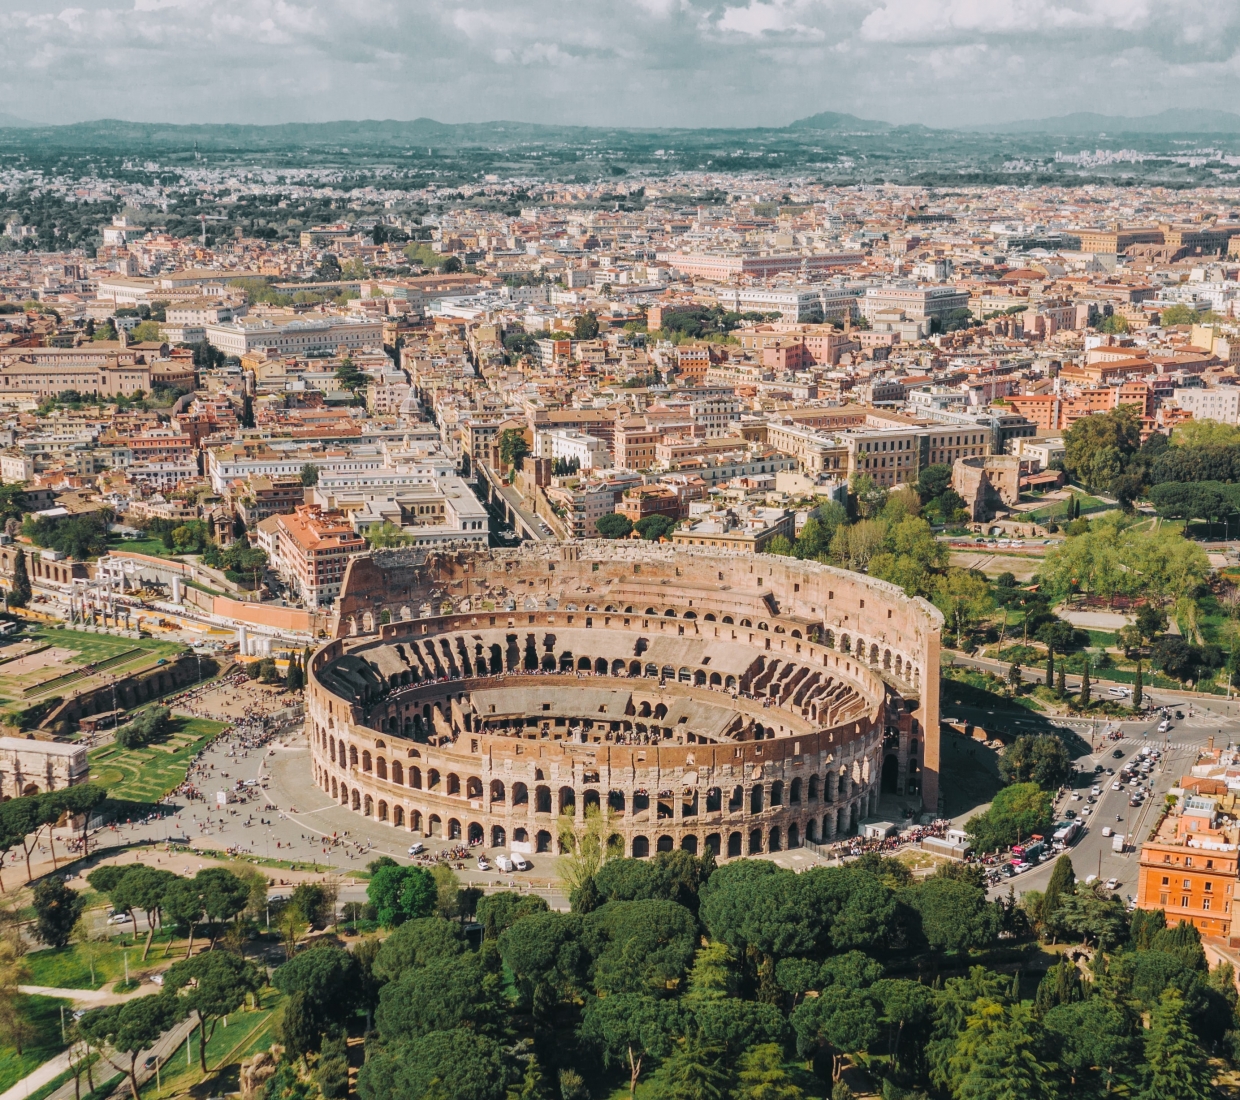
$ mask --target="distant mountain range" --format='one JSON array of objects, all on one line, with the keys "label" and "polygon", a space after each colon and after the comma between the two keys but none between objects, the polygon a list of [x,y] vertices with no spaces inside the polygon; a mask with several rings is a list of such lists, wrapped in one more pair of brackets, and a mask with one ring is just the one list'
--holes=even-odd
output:
[{"label": "distant mountain range", "polygon": [[1078,134],[1085,135],[1104,133],[1111,135],[1124,133],[1159,134],[1186,133],[1198,134],[1211,133],[1240,134],[1240,114],[1222,110],[1193,110],[1174,108],[1153,115],[1135,116],[1112,116],[1089,112],[1082,112],[1050,118],[1023,120],[1006,123],[980,124],[955,127],[961,132]]}]

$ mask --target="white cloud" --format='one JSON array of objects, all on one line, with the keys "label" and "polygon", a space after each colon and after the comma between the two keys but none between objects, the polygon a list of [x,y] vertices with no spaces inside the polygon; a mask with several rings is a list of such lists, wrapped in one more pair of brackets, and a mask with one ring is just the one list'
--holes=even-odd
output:
[{"label": "white cloud", "polygon": [[1240,68],[1240,6],[1208,0],[572,0],[247,0],[3,0],[0,17],[7,64],[0,68],[0,98],[5,111],[39,120],[66,121],[109,116],[174,121],[283,121],[383,115],[460,121],[505,118],[555,122],[649,125],[777,125],[823,109],[935,125],[1094,110],[1118,113],[1235,104]]}]

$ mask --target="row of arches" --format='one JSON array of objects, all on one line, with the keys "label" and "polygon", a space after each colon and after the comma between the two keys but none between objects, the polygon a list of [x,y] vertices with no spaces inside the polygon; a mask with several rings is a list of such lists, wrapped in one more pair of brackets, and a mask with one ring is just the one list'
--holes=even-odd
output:
[{"label": "row of arches", "polygon": [[[657,835],[652,848],[650,836],[636,834],[627,842],[628,854],[636,858],[648,857],[655,852],[670,852],[677,847],[696,854],[700,847],[720,857],[733,858],[799,848],[805,843],[823,843],[857,833],[862,816],[873,810],[875,794],[868,796],[821,817],[812,817],[764,827],[732,831],[727,834],[711,833],[701,837],[693,833],[682,834],[678,846],[672,833]],[[455,817],[442,818],[439,814],[393,804],[336,781],[333,777],[329,788],[333,800],[365,816],[431,837],[502,849],[512,844],[531,847],[537,853],[553,852],[553,838],[550,830],[530,831],[520,825],[511,829],[502,824],[492,824],[489,829],[480,821],[465,822]]]},{"label": "row of arches", "polygon": [[[864,787],[858,766],[856,776],[847,768],[809,777],[733,786],[729,788],[687,786],[652,791],[641,787],[630,791],[589,787],[580,791],[568,784],[555,789],[549,784],[536,784],[532,790],[534,814],[586,813],[605,806],[615,818],[646,813],[653,807],[656,819],[684,819],[704,814],[759,815],[769,810],[806,806],[821,801],[825,803],[844,802],[856,797]],[[485,801],[490,807],[527,806],[532,802],[529,784],[517,780],[509,787],[501,780],[493,778],[485,792],[482,779],[472,775],[463,784],[455,772],[442,775],[435,769],[427,769],[427,786],[423,788],[420,768],[410,767],[410,787],[477,802]],[[322,787],[335,789],[338,781],[333,774],[316,766],[316,782]]]}]

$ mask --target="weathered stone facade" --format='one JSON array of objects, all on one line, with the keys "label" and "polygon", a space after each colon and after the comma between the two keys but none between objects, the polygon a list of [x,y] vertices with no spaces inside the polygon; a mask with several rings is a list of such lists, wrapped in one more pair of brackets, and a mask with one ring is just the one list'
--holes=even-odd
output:
[{"label": "weathered stone facade", "polygon": [[1014,507],[1019,501],[1021,459],[1013,455],[987,455],[989,456],[957,459],[953,465],[952,487],[963,499],[973,522],[986,522],[993,518],[998,506]]},{"label": "weathered stone facade", "polygon": [[87,781],[89,774],[86,747],[41,740],[12,737],[0,737],[0,801],[67,788]]},{"label": "weathered stone facade", "polygon": [[938,653],[941,616],[932,606],[880,580],[793,559],[595,541],[468,554],[378,553],[352,561],[341,593],[339,636],[312,657],[307,702],[315,782],[357,812],[423,834],[536,851],[554,851],[559,816],[605,809],[629,856],[679,848],[731,857],[832,840],[876,811],[880,787],[921,797],[932,811],[938,798]]}]

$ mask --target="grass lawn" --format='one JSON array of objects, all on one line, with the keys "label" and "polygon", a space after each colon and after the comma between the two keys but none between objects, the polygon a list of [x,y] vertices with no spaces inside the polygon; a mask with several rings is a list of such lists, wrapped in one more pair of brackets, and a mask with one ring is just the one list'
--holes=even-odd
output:
[{"label": "grass lawn", "polygon": [[[131,973],[138,973],[145,969],[141,961],[141,953],[146,937],[140,934],[137,946],[127,946],[129,937],[116,937],[104,942],[91,945],[97,953],[94,963],[94,980],[92,980],[90,963],[79,944],[75,944],[59,949],[47,949],[28,953],[24,959],[31,972],[30,984],[47,987],[69,989],[97,989],[124,978],[125,970],[125,955],[128,951]],[[147,966],[159,960],[167,942],[167,936],[161,937],[158,933]],[[138,921],[140,932],[145,933],[145,917],[140,915]]]},{"label": "grass lawn", "polygon": [[170,731],[161,742],[139,749],[121,749],[113,745],[89,752],[91,779],[107,786],[110,798],[152,803],[183,782],[191,759],[211,739],[226,727],[223,723],[207,720],[174,717],[170,722]]},{"label": "grass lawn", "polygon": [[60,1026],[62,1006],[67,1016],[72,1007],[70,1001],[39,995],[18,995],[18,1008],[27,1021],[33,1025],[35,1037],[23,1046],[20,1056],[14,1047],[0,1044],[0,1092],[5,1091],[62,1050],[67,1045],[62,1041]]},{"label": "grass lawn", "polygon": [[146,539],[128,540],[120,538],[110,538],[108,542],[109,550],[121,552],[125,551],[172,559],[179,558],[175,552],[166,548],[161,539]]},{"label": "grass lawn", "polygon": [[[268,988],[260,995],[258,1011],[245,1009],[227,1016],[227,1027],[220,1020],[207,1047],[208,1077],[211,1081],[210,1096],[239,1091],[239,1062],[258,1051],[268,1049],[275,1040],[275,1027],[282,1014],[282,996],[274,990]],[[193,1087],[203,1080],[199,1062],[198,1033],[195,1029],[192,1035],[191,1065],[187,1066],[184,1042],[161,1067],[162,1095],[173,1096],[193,1091],[194,1095],[209,1095]]]}]

